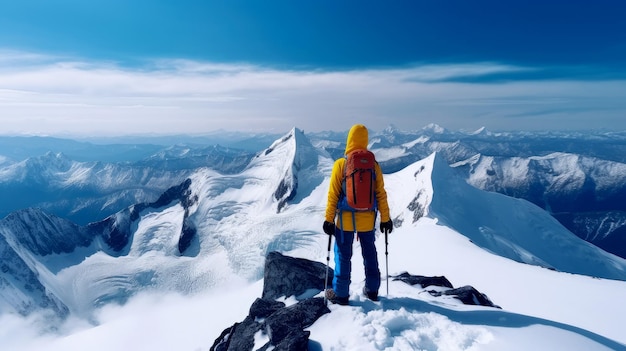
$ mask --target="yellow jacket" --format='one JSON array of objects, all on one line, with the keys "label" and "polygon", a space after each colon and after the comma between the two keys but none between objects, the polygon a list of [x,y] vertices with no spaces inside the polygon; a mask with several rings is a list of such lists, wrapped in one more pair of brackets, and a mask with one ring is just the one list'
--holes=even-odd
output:
[{"label": "yellow jacket", "polygon": [[[342,158],[335,161],[331,174],[325,218],[329,222],[335,222],[336,226],[346,231],[354,231],[352,211],[343,211],[342,220],[339,219],[337,206],[342,189],[342,180],[344,172],[345,158]],[[375,166],[376,179],[375,190],[378,208],[381,218],[381,222],[386,222],[390,220],[389,208],[387,200],[387,196],[384,186],[383,174],[377,162]],[[352,127],[348,134],[345,153],[346,155],[355,150],[360,149],[367,149],[368,141],[368,132],[365,126],[358,124]],[[361,232],[371,231],[375,228],[376,211],[355,212],[356,231]]]}]

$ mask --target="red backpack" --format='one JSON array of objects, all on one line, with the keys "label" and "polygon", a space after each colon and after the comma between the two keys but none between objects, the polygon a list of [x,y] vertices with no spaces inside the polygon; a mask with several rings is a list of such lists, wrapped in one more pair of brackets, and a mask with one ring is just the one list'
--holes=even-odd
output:
[{"label": "red backpack", "polygon": [[359,149],[353,151],[346,155],[342,185],[343,194],[345,195],[340,203],[340,208],[355,211],[374,211],[376,208],[375,183],[376,178],[375,169],[376,160],[374,155],[371,151],[364,149]]}]

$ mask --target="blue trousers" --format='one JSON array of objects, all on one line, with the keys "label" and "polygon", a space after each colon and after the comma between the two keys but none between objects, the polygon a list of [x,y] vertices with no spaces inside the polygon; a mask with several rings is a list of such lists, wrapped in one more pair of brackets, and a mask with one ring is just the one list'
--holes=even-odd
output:
[{"label": "blue trousers", "polygon": [[[351,281],[351,261],[353,250],[354,232],[346,231],[336,228],[335,235],[335,244],[334,248],[335,258],[335,266],[333,282],[333,288],[337,296],[342,297],[349,296],[349,288]],[[361,246],[365,272],[365,286],[368,291],[378,292],[381,282],[381,278],[378,261],[377,252],[375,245],[375,234],[373,230],[368,232],[359,232],[358,236]]]}]

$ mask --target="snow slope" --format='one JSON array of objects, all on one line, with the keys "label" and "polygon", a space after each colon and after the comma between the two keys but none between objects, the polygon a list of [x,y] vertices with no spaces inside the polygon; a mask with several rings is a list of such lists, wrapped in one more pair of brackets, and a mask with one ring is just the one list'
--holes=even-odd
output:
[{"label": "snow slope", "polygon": [[[546,349],[597,350],[626,349],[622,327],[626,321],[626,305],[620,302],[626,294],[625,260],[602,251],[575,237],[543,211],[525,201],[472,188],[459,177],[435,154],[398,172],[384,176],[396,228],[389,238],[389,274],[405,272],[424,275],[444,275],[456,286],[473,285],[504,310],[464,306],[453,300],[435,299],[424,290],[396,281],[383,281],[382,296],[389,282],[389,294],[379,303],[366,302],[360,295],[364,277],[358,247],[353,258],[352,304],[348,307],[331,306],[331,311],[311,327],[311,349],[336,350],[507,350]],[[79,246],[71,253],[36,254],[14,240],[11,246],[46,283],[46,288],[67,305],[73,317],[91,321],[96,327],[70,319],[67,325],[57,326],[58,333],[37,337],[24,330],[33,326],[6,314],[0,315],[0,342],[2,349],[27,350],[80,350],[144,349],[159,350],[207,350],[223,329],[244,318],[250,303],[260,295],[264,256],[273,250],[326,263],[327,236],[320,231],[332,160],[327,153],[312,146],[300,130],[294,129],[262,152],[238,175],[223,175],[205,168],[193,173],[186,198],[194,201],[173,200],[158,207],[145,207],[130,218],[131,233],[127,246],[114,253],[99,236],[86,246]],[[180,238],[185,224],[196,229],[189,247],[180,252]],[[377,242],[382,271],[385,261],[383,236]],[[125,303],[123,308],[109,302]]]},{"label": "snow slope", "polygon": [[[255,280],[261,278],[265,253],[275,250],[289,251],[315,243],[316,223],[307,224],[311,211],[319,210],[320,196],[310,196],[322,183],[332,164],[325,154],[314,148],[299,130],[295,129],[257,156],[244,171],[236,175],[223,175],[208,169],[200,169],[190,177],[189,194],[184,195],[186,200],[174,197],[157,206],[134,206],[88,228],[69,225],[65,220],[54,221],[37,211],[27,211],[31,216],[9,216],[0,222],[0,233],[10,241],[14,250],[27,262],[30,269],[43,280],[48,291],[65,303],[73,314],[89,319],[94,308],[110,302],[122,303],[137,292],[147,290],[176,291],[189,294],[241,280]],[[195,232],[188,246],[182,253],[180,243],[185,225]],[[92,236],[90,240],[85,240],[85,232]],[[25,238],[21,238],[25,233],[33,233]],[[35,238],[47,238],[43,242]]]},{"label": "snow slope", "polygon": [[[435,220],[425,218],[410,226],[401,228],[392,234],[389,245],[389,263],[391,274],[406,270],[413,273],[428,275],[444,275],[456,286],[470,284],[488,295],[491,300],[503,307],[503,311],[480,307],[459,306],[455,301],[437,301],[424,291],[396,281],[390,282],[389,295],[379,304],[372,304],[353,292],[354,307],[347,311],[333,306],[332,313],[324,317],[311,329],[313,340],[317,332],[321,334],[323,349],[378,350],[390,349],[397,350],[524,350],[535,349],[548,350],[557,349],[582,350],[623,349],[623,345],[617,344],[578,328],[585,329],[624,342],[621,329],[624,309],[616,303],[625,291],[623,282],[593,279],[588,277],[565,274],[518,263],[478,249],[465,238],[449,228],[438,225]],[[352,290],[358,292],[364,278],[360,270],[355,270],[357,284]]]},{"label": "snow slope", "polygon": [[606,250],[622,257],[626,257],[626,250],[623,244],[626,239],[624,235],[626,228],[626,208],[623,199],[626,192],[626,164],[590,157],[560,152],[538,157],[501,157],[477,155],[469,159],[453,164],[455,168],[466,173],[470,184],[483,190],[494,191],[530,201],[545,209],[569,229],[582,238]]},{"label": "snow slope", "polygon": [[[512,198],[496,193],[483,192],[460,181],[454,174],[442,158],[431,156],[433,172],[428,178],[432,179],[433,199],[430,204],[430,215],[465,235],[477,245],[497,254],[520,262],[537,265],[556,270],[611,279],[626,280],[626,267],[625,260],[602,250],[595,246],[575,236],[555,220],[545,216],[542,209],[526,201]],[[406,180],[405,172],[411,172],[412,166],[397,175]]]}]

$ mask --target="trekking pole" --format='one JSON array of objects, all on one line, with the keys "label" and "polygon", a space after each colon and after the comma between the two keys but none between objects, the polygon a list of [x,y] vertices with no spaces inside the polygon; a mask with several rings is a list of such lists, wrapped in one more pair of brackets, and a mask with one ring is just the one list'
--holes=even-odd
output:
[{"label": "trekking pole", "polygon": [[388,234],[386,229],[385,232],[385,249],[386,273],[386,282],[387,296],[388,298],[389,290],[389,279],[388,260]]},{"label": "trekking pole", "polygon": [[324,302],[326,307],[328,300],[326,295],[326,291],[328,288],[328,272],[330,268],[329,266],[330,260],[330,254],[332,238],[332,235],[328,235],[329,238],[328,243],[327,257],[326,258],[327,262],[325,278],[324,293]]}]

